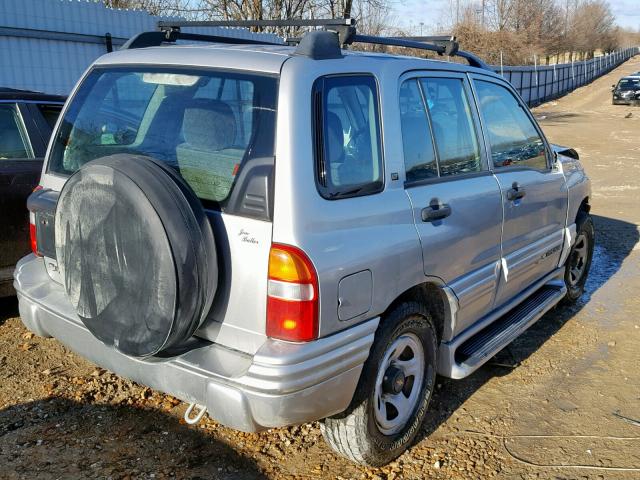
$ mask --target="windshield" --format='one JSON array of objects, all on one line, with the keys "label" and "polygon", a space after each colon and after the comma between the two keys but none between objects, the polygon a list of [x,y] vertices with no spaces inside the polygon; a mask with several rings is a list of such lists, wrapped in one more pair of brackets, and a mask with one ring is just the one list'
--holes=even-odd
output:
[{"label": "windshield", "polygon": [[51,173],[70,175],[87,162],[101,157],[123,153],[150,156],[175,168],[201,199],[223,206],[233,187],[234,180],[249,157],[273,157],[274,148],[277,78],[272,76],[207,70],[119,68],[103,69],[99,68],[90,73],[79,89],[65,114],[55,138],[48,168]]},{"label": "windshield", "polygon": [[619,81],[617,88],[619,90],[623,90],[623,91],[640,89],[640,78],[636,79],[624,79]]}]

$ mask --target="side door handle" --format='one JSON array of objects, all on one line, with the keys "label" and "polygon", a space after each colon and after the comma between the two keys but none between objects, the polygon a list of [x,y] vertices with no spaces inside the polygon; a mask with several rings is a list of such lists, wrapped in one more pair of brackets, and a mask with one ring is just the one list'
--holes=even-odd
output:
[{"label": "side door handle", "polygon": [[451,215],[452,211],[451,207],[446,204],[438,204],[436,205],[432,205],[421,210],[421,217],[423,222],[432,222],[440,220],[445,218]]},{"label": "side door handle", "polygon": [[520,199],[524,197],[526,193],[525,189],[516,182],[513,182],[512,187],[512,188],[507,191],[507,199],[510,201],[514,201]]}]

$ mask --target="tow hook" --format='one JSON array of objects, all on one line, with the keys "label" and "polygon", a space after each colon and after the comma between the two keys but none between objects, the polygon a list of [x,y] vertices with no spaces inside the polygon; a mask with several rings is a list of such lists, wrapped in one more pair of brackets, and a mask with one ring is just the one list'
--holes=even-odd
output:
[{"label": "tow hook", "polygon": [[[198,405],[194,403],[190,403],[184,415],[184,419],[186,423],[190,425],[194,425],[198,423],[202,418],[206,412],[207,408],[204,406]],[[195,416],[191,416],[195,406],[199,409]]]}]

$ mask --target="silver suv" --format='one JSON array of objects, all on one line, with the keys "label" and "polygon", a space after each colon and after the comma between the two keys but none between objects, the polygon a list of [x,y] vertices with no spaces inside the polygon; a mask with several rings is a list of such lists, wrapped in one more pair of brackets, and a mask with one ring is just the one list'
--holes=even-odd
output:
[{"label": "silver suv", "polygon": [[[114,372],[189,402],[187,421],[197,421],[205,411],[215,420],[239,430],[254,431],[321,419],[324,438],[336,451],[361,464],[383,465],[402,453],[412,442],[427,412],[437,374],[458,379],[471,374],[560,301],[574,302],[582,295],[593,252],[594,230],[589,214],[590,183],[574,150],[551,145],[512,86],[450,39],[403,39],[358,36],[351,20],[331,21],[288,46],[185,34],[174,25],[133,38],[123,50],[100,57],[86,72],[66,104],[51,141],[38,190],[29,199],[35,252],[19,262],[14,276],[23,323],[36,334],[55,337],[81,355]],[[341,47],[358,41],[433,51],[466,59],[470,65],[401,56],[350,51]],[[182,39],[219,42],[214,44],[159,46]]]}]

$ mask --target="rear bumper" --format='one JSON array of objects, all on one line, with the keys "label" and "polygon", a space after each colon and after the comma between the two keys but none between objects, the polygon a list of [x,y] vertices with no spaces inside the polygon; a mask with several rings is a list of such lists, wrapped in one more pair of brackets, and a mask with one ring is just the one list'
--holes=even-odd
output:
[{"label": "rear bumper", "polygon": [[375,318],[337,334],[304,344],[298,344],[269,340],[252,356],[212,343],[194,348],[179,356],[168,358],[135,359],[121,354],[97,340],[84,326],[75,313],[62,288],[49,278],[41,258],[30,255],[21,260],[16,267],[14,285],[18,295],[21,318],[26,327],[41,336],[52,336],[85,358],[117,374],[189,402],[206,405],[209,416],[223,424],[239,430],[254,431],[317,420],[340,412],[347,408],[354,394],[363,365],[368,355],[379,320]]}]

